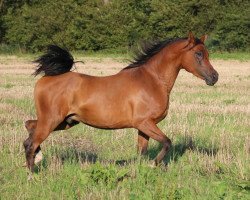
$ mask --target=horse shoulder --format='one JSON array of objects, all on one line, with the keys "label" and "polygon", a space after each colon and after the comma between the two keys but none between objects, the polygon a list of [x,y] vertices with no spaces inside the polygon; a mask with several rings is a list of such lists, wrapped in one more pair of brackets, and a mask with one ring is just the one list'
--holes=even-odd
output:
[{"label": "horse shoulder", "polygon": [[[131,102],[133,110],[133,118],[135,122],[136,123],[140,121],[142,121],[146,118],[155,119],[153,120],[157,121],[160,119],[164,119],[167,114],[168,109],[169,105],[169,96],[165,88],[160,82],[160,81],[146,72],[142,70],[140,72],[138,69],[137,74],[134,73],[132,77],[134,84],[134,89],[133,87],[134,95]],[[139,114],[141,113],[145,113],[143,115]]]}]

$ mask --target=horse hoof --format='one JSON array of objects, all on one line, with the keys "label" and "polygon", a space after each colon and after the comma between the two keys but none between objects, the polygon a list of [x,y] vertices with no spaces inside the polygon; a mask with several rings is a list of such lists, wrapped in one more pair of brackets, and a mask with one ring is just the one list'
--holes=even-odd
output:
[{"label": "horse hoof", "polygon": [[36,164],[36,165],[40,163],[42,161],[43,157],[42,151],[40,151],[36,154],[34,164]]}]

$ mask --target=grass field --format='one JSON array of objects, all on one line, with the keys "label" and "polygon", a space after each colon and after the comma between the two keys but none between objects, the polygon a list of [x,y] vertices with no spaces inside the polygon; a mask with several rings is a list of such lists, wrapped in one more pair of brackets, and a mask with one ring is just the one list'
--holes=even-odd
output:
[{"label": "grass field", "polygon": [[[250,59],[231,60],[220,55],[214,56],[212,63],[220,75],[218,83],[213,87],[209,87],[202,81],[182,70],[171,93],[169,116],[158,125],[171,139],[173,143],[173,147],[164,161],[166,165],[162,165],[156,168],[149,168],[151,161],[160,149],[158,143],[151,140],[147,157],[137,157],[136,150],[137,132],[132,129],[109,131],[95,129],[82,124],[68,130],[54,133],[42,144],[44,159],[36,169],[34,180],[27,182],[27,170],[23,166],[25,161],[22,143],[28,135],[24,127],[24,121],[35,118],[33,98],[33,88],[37,79],[30,75],[33,71],[32,56],[2,56],[0,58],[0,199],[124,199],[210,199],[250,199],[250,91]],[[126,66],[125,56],[117,57],[91,56],[76,59],[85,60],[85,64],[78,64],[76,71],[99,76],[112,74],[118,72],[121,68]]]}]

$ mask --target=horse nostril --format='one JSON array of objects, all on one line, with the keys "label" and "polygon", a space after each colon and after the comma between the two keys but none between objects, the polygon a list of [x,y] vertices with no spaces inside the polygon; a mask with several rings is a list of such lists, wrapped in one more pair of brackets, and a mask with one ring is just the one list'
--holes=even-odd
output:
[{"label": "horse nostril", "polygon": [[212,75],[213,80],[216,81],[218,80],[218,73],[216,72],[215,71]]}]

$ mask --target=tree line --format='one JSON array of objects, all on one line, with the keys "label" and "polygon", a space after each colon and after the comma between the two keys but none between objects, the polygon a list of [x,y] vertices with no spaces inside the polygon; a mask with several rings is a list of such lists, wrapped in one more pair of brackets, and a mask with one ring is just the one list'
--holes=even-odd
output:
[{"label": "tree line", "polygon": [[186,37],[190,30],[198,36],[206,33],[210,36],[207,44],[211,49],[224,51],[243,50],[249,50],[250,38],[250,2],[247,0],[179,0],[171,1],[173,0],[63,0],[59,1],[49,0],[0,0],[0,42],[1,46],[9,46],[33,52],[42,50],[49,44],[53,43],[65,46],[72,50],[107,50],[125,51],[140,42],[150,40],[180,37]]}]

